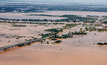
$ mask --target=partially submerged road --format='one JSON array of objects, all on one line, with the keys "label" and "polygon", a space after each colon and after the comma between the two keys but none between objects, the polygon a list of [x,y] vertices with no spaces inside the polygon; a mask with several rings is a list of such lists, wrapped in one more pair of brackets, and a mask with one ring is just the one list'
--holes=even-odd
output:
[{"label": "partially submerged road", "polygon": [[45,39],[47,38],[39,38],[41,39],[37,39],[30,41],[24,42],[15,44],[2,47],[0,47],[0,51],[3,51],[11,49],[17,47],[25,46],[26,45],[30,45],[31,43],[40,41]]}]

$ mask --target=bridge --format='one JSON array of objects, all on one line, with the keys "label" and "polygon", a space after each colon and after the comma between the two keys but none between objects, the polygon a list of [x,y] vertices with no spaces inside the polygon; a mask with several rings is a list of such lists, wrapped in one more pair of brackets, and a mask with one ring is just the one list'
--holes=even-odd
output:
[{"label": "bridge", "polygon": [[47,38],[39,38],[41,39],[37,39],[30,41],[24,42],[15,44],[2,47],[0,47],[0,52],[3,51],[11,49],[17,47],[21,47],[26,45],[30,45],[31,43],[40,41],[45,39]]}]

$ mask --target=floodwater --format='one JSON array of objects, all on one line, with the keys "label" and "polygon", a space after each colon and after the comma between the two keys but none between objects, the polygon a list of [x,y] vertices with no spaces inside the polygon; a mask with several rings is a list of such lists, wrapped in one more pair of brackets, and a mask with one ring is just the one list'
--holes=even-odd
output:
[{"label": "floodwater", "polygon": [[47,12],[43,14],[54,15],[76,15],[85,16],[90,15],[103,16],[107,16],[107,12],[97,12],[85,11],[49,11],[51,12]]},{"label": "floodwater", "polygon": [[[100,42],[107,42],[107,32],[88,32],[88,34],[84,36],[75,36],[72,38],[66,39],[62,39],[62,43],[58,44],[52,44],[50,41],[50,44],[47,44],[45,41],[44,43],[36,42],[33,44],[32,45],[19,48],[13,49],[0,53],[0,65],[107,65],[107,46],[98,46],[97,43]],[[32,37],[37,37],[39,38],[38,34],[41,33],[47,33],[43,31],[46,29],[53,28],[57,28],[62,26],[64,25],[43,25],[45,26],[37,25],[32,25],[24,24],[22,25],[27,25],[27,27],[11,27],[12,25],[7,23],[3,24],[4,23],[0,23],[0,34],[5,34],[6,37],[2,36],[0,36],[0,46],[4,46],[21,42],[24,42],[26,38],[27,39],[30,39]],[[80,11],[82,12],[74,11],[51,11],[53,12],[38,13],[32,13],[34,14],[42,14],[59,15],[66,15],[64,14],[73,15],[80,15],[84,16],[89,15],[96,15],[100,16],[107,15],[107,13],[103,12],[86,12]],[[38,17],[34,16],[25,16],[26,14],[30,14],[29,13],[0,13],[0,17],[7,18],[19,18],[32,18],[36,19]],[[67,30],[66,30],[61,34],[66,34],[66,32],[75,31],[80,29],[81,27],[82,26],[78,26]],[[25,36],[25,38],[16,39],[16,37],[14,38],[11,37],[15,35],[18,36]],[[41,16],[40,19],[42,18],[43,19],[44,17]],[[6,38],[7,36],[11,38]],[[46,18],[50,18],[50,17],[46,17]],[[51,18],[54,19],[52,16]]]},{"label": "floodwater", "polygon": [[[64,19],[64,17],[55,17],[43,16],[26,16],[30,14],[35,14],[35,13],[0,13],[0,18],[4,18],[13,19],[49,19],[53,20],[60,19]],[[36,15],[37,14],[39,13],[36,13]]]},{"label": "floodwater", "polygon": [[24,41],[35,38],[39,38],[42,37],[37,34],[39,34],[48,33],[44,31],[44,30],[52,28],[61,28],[59,27],[63,26],[63,24],[59,25],[51,25],[53,24],[49,25],[45,25],[33,24],[16,24],[14,25],[26,25],[26,27],[13,27],[14,24],[13,24],[5,23],[0,23],[0,47],[9,45],[18,43],[22,42],[26,42]]},{"label": "floodwater", "polygon": [[[73,38],[67,39],[62,39],[63,42],[59,44],[51,44],[51,41],[50,44],[43,43],[37,42],[29,46],[27,46],[23,47],[8,51],[6,51],[2,53],[0,53],[0,65],[107,65],[107,60],[106,62],[107,58],[106,59],[107,55],[107,50],[106,52],[107,46],[99,46],[98,47],[97,42],[107,42],[107,32],[88,32],[88,35],[82,36],[74,36]],[[71,29],[68,30],[74,30],[76,27],[75,27]],[[78,25],[77,27],[78,28]]]},{"label": "floodwater", "polygon": [[76,15],[85,16],[90,15],[103,16],[107,16],[107,12],[97,12],[83,11],[45,11],[47,12],[37,13],[0,13],[0,18],[4,18],[15,19],[50,19],[54,20],[59,19],[64,19],[64,17],[56,17],[42,16],[28,16],[26,15],[33,14],[39,14],[52,15]]}]

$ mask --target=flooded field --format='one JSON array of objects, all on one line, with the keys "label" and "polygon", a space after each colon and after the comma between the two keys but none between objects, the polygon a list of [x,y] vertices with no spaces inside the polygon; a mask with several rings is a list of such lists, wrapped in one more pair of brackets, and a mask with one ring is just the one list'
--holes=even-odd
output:
[{"label": "flooded field", "polygon": [[102,16],[106,16],[107,14],[106,12],[93,12],[79,11],[45,11],[47,12],[39,13],[0,13],[0,18],[4,18],[15,19],[54,19],[52,20],[58,19],[62,19],[65,17],[56,17],[42,16],[28,16],[26,15],[33,14],[39,14],[52,15],[77,15],[84,16],[91,15]]},{"label": "flooded field", "polygon": [[16,24],[19,25],[26,25],[26,27],[16,27],[12,26],[15,24],[4,23],[0,23],[0,47],[4,46],[18,43],[23,42],[30,39],[34,38],[38,38],[42,37],[37,34],[46,33],[48,32],[43,31],[46,29],[55,28],[59,28],[64,25],[59,25],[61,26],[57,25],[46,25],[32,24]]},{"label": "flooded field", "polygon": [[[65,17],[55,17],[43,16],[28,16],[26,15],[33,14],[40,14],[38,13],[0,13],[0,18],[4,18],[15,19],[53,19],[54,20],[59,19],[63,19]],[[41,14],[43,14],[42,12]]]},{"label": "flooded field", "polygon": [[[35,42],[32,44],[28,46],[19,47],[14,49],[8,50],[5,51],[0,53],[0,65],[107,65],[107,50],[106,52],[107,46],[105,45],[97,45],[97,43],[102,42],[107,42],[107,31],[100,32],[96,31],[86,31],[87,33],[87,35],[75,35],[71,38],[63,39],[58,39],[62,41],[61,43],[52,43],[52,40],[48,39],[45,40],[50,42],[47,43],[47,42],[40,43],[42,42]],[[47,33],[49,33],[45,31],[46,29],[57,28],[61,28],[65,26],[67,24],[72,24],[69,22],[62,24],[41,24],[43,25],[37,24],[32,24],[10,23],[0,23],[0,47],[5,46],[22,42],[24,42],[27,40],[34,38],[40,38],[42,37],[38,34]],[[91,15],[96,15],[100,16],[107,15],[107,13],[103,12],[88,12],[68,11],[52,11],[54,12],[36,13],[32,13],[35,14],[40,14],[57,15],[63,15],[67,14],[78,15],[84,15],[82,16]],[[0,13],[0,17],[7,18],[13,18],[17,19],[24,18],[37,18],[38,20],[37,16],[23,16],[29,13]],[[85,27],[81,24],[79,24],[71,28],[65,29],[60,33],[58,35],[66,34],[70,32],[80,31],[80,29],[85,30]],[[25,27],[16,27],[13,25],[21,25]],[[45,18],[42,16],[38,18]],[[50,17],[46,16],[44,17],[48,18]],[[54,19],[53,17],[50,18]],[[57,18],[56,16],[55,19]]]},{"label": "flooded field", "polygon": [[[68,39],[64,39],[62,40],[63,42],[59,44],[52,44],[40,43],[38,42],[33,44],[29,46],[24,47],[9,51],[4,52],[0,54],[0,64],[3,65],[15,65],[13,64],[18,65],[36,65],[34,64],[39,65],[61,65],[59,64],[64,65],[79,65],[77,64],[82,65],[105,65],[107,64],[106,60],[107,60],[105,57],[107,56],[107,50],[106,52],[107,46],[98,46],[97,43],[98,42],[104,41],[107,42],[107,32],[88,32],[88,35],[84,36],[76,36],[73,38]],[[96,35],[93,34],[97,33],[96,34]]]}]

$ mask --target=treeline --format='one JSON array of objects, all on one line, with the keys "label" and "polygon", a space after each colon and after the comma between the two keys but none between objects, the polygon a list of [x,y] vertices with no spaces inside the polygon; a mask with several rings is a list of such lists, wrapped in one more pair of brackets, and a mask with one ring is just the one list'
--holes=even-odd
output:
[{"label": "treeline", "polygon": [[[83,17],[75,15],[63,15],[58,17],[65,17],[65,19],[58,19],[54,20],[46,19],[12,19],[4,18],[0,18],[0,20],[4,20],[17,21],[30,21],[35,22],[33,21],[42,22],[82,22],[80,21],[87,23],[93,23],[98,19],[94,17]],[[46,14],[46,16],[47,16],[47,15]],[[50,14],[50,16],[51,16],[51,15]]]},{"label": "treeline", "polygon": [[76,22],[80,22],[80,21],[84,22],[88,23],[86,22],[91,23],[93,23],[98,19],[94,17],[83,17],[75,15],[63,15],[60,17],[66,17],[68,20],[69,21],[73,20],[71,21]]},{"label": "treeline", "polygon": [[0,18],[0,20],[4,20],[17,21],[32,21],[43,22],[43,21],[46,22],[71,22],[67,19],[60,19],[54,20],[42,19],[12,19],[4,18]]}]

